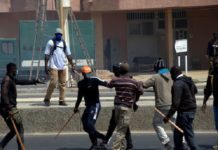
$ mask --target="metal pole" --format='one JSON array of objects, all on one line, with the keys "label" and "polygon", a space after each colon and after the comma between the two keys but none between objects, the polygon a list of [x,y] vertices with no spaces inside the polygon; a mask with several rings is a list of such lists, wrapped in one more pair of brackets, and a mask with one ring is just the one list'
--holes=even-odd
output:
[{"label": "metal pole", "polygon": [[60,23],[60,28],[62,29],[63,33],[63,39],[65,39],[64,28],[64,21],[63,8],[63,0],[59,0],[59,9]]},{"label": "metal pole", "polygon": [[181,63],[180,57],[179,55],[178,58],[178,67],[182,66],[181,65],[181,64],[180,61]]},{"label": "metal pole", "polygon": [[185,56],[185,72],[187,76],[188,74],[188,64],[187,53]]}]

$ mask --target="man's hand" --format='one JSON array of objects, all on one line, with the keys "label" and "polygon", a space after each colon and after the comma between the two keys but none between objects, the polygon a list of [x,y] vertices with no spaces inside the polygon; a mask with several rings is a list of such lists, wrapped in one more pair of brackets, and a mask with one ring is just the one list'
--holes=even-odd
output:
[{"label": "man's hand", "polygon": [[50,71],[49,69],[46,65],[45,68],[45,72],[48,76]]},{"label": "man's hand", "polygon": [[207,108],[207,104],[205,103],[204,103],[201,108],[203,113],[205,113]]},{"label": "man's hand", "polygon": [[71,64],[71,68],[73,73],[76,71],[76,67],[75,64]]},{"label": "man's hand", "polygon": [[138,109],[138,106],[135,102],[133,105],[133,109],[135,113]]},{"label": "man's hand", "polygon": [[37,79],[37,81],[36,82],[41,84],[45,84],[45,82],[46,78],[40,78],[42,79]]},{"label": "man's hand", "polygon": [[163,120],[164,123],[168,123],[169,119],[170,118],[166,116]]},{"label": "man's hand", "polygon": [[74,113],[80,112],[79,111],[79,109],[75,107],[74,109]]}]

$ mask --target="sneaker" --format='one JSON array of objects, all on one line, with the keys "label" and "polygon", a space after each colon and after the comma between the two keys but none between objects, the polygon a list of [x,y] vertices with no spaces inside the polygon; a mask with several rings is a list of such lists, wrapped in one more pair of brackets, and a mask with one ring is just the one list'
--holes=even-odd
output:
[{"label": "sneaker", "polygon": [[66,102],[64,100],[60,100],[59,103],[59,105],[63,106],[67,106]]},{"label": "sneaker", "polygon": [[104,142],[100,143],[97,147],[98,150],[107,150],[107,149],[104,143],[102,143]]},{"label": "sneaker", "polygon": [[96,145],[92,145],[89,149],[90,150],[97,150],[97,146]]},{"label": "sneaker", "polygon": [[164,149],[162,150],[171,150],[172,148],[172,144],[171,146],[170,142],[169,142],[164,145]]},{"label": "sneaker", "polygon": [[109,144],[112,138],[111,136],[108,140],[107,138],[103,140],[104,145],[105,144]]},{"label": "sneaker", "polygon": [[46,99],[44,99],[44,102],[45,106],[50,106],[50,100]]}]

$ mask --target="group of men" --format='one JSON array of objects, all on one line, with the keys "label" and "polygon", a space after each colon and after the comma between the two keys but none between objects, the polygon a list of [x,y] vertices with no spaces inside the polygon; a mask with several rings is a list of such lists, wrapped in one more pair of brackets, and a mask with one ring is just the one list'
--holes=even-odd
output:
[{"label": "group of men", "polygon": [[[154,88],[155,98],[155,107],[167,116],[163,119],[156,111],[153,120],[153,126],[161,143],[163,144],[165,150],[169,150],[173,148],[172,144],[169,137],[165,131],[162,124],[167,123],[170,119],[178,125],[184,132],[184,134],[180,133],[177,129],[173,129],[174,133],[174,150],[185,150],[189,146],[191,150],[197,150],[198,146],[195,140],[193,128],[193,122],[197,108],[195,96],[197,89],[191,78],[183,75],[180,69],[174,66],[169,71],[165,65],[164,60],[159,58],[154,65],[155,74],[151,78],[144,82],[136,81],[133,77],[129,75],[130,68],[127,62],[120,63],[113,66],[113,71],[115,76],[110,82],[104,81],[92,75],[92,71],[90,67],[86,66],[82,68],[83,79],[78,82],[78,96],[75,104],[74,113],[79,112],[79,105],[84,97],[86,107],[83,114],[82,119],[83,128],[88,134],[92,144],[89,150],[101,148],[105,148],[105,145],[109,143],[114,130],[117,129],[115,140],[113,144],[113,150],[129,150],[133,149],[130,127],[131,114],[138,109],[137,103],[145,89],[152,87]],[[50,101],[52,93],[56,85],[57,81],[59,81],[60,92],[59,105],[66,106],[65,97],[66,71],[66,63],[65,56],[71,65],[73,73],[75,70],[75,66],[72,60],[70,50],[62,38],[62,29],[56,28],[55,37],[47,43],[45,53],[45,72],[51,76],[51,80],[44,99],[45,106],[50,106]],[[0,144],[0,150],[4,148],[9,141],[14,137],[15,133],[12,123],[12,120],[14,120],[22,140],[24,143],[22,119],[16,106],[17,104],[16,97],[17,99],[16,84],[24,85],[29,84],[43,83],[45,80],[20,80],[16,79],[17,66],[13,63],[9,63],[7,66],[7,73],[1,84],[1,97],[0,112],[10,130],[10,131],[3,139]],[[110,88],[115,88],[116,94],[114,98],[114,109],[113,109],[107,133],[106,136],[95,129],[95,124],[101,109],[99,94],[99,86],[104,86]],[[213,68],[208,77],[207,84],[205,90],[205,96],[202,109],[205,113],[207,107],[206,103],[210,95],[213,93],[214,97],[214,112],[216,128],[218,130],[218,76],[218,57],[213,57]],[[18,141],[18,149],[21,150],[20,144]],[[98,139],[102,139],[102,143],[98,143]],[[50,65],[48,68],[48,61]]]}]

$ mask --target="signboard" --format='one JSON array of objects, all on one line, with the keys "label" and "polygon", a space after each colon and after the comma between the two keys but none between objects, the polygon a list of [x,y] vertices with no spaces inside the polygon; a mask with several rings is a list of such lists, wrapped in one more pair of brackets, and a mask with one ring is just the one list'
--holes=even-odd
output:
[{"label": "signboard", "polygon": [[188,48],[187,39],[179,39],[181,40],[176,40],[175,43],[175,49],[176,53],[181,53],[189,51],[188,50]]}]

